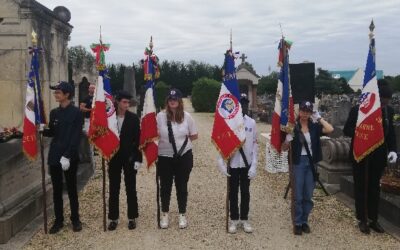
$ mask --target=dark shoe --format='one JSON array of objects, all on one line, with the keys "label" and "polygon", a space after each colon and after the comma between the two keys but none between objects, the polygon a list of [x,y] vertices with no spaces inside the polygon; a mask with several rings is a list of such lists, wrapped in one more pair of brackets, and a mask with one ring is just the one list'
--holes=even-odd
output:
[{"label": "dark shoe", "polygon": [[358,225],[361,232],[365,234],[370,234],[370,229],[366,222],[362,221],[358,223]]},{"label": "dark shoe", "polygon": [[136,228],[136,224],[134,218],[133,220],[129,220],[128,225],[128,229],[131,230],[135,229]]},{"label": "dark shoe", "polygon": [[307,234],[311,232],[309,225],[305,223],[305,224],[302,225],[302,232],[307,233]]},{"label": "dark shoe", "polygon": [[115,230],[117,227],[118,223],[115,221],[111,221],[108,226],[108,230],[111,231]]},{"label": "dark shoe", "polygon": [[79,220],[75,222],[72,222],[72,227],[74,232],[80,232],[82,229],[82,224]]},{"label": "dark shoe", "polygon": [[302,226],[301,225],[297,225],[295,226],[294,227],[294,234],[297,235],[302,235]]},{"label": "dark shoe", "polygon": [[383,233],[385,232],[384,230],[378,222],[377,221],[375,222],[371,222],[369,225],[369,227],[375,231],[375,232],[379,233]]},{"label": "dark shoe", "polygon": [[63,227],[63,223],[57,223],[55,222],[51,228],[50,227],[49,234],[55,234],[59,232]]}]

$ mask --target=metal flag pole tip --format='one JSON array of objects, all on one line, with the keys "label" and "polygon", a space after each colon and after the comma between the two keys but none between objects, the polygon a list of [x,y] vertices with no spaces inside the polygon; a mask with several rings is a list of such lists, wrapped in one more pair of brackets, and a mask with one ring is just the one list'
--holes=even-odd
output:
[{"label": "metal flag pole tip", "polygon": [[37,43],[37,34],[33,29],[31,34],[32,36],[32,41],[33,45],[36,45]]},{"label": "metal flag pole tip", "polygon": [[230,31],[230,50],[232,51],[233,46],[232,45],[232,28]]}]

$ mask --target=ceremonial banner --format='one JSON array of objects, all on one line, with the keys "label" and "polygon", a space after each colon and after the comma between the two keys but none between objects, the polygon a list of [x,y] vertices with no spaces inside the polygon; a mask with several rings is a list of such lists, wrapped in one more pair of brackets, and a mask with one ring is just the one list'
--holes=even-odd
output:
[{"label": "ceremonial banner", "polygon": [[376,74],[375,53],[375,41],[373,31],[375,27],[372,21],[370,27],[370,43],[365,72],[362,93],[359,102],[360,103],[353,145],[353,152],[355,160],[359,162],[378,147],[383,144],[384,139],[384,135],[382,121],[382,113]]},{"label": "ceremonial banner", "polygon": [[281,66],[278,82],[274,111],[272,119],[271,138],[271,144],[274,149],[279,153],[281,152],[281,145],[287,133],[292,133],[294,124],[294,109],[293,100],[291,92],[289,70],[289,56],[288,52],[292,43],[282,38],[279,44],[279,60],[278,65]]},{"label": "ceremonial banner", "polygon": [[113,99],[111,93],[111,87],[110,82],[105,65],[104,49],[108,50],[110,45],[103,45],[100,40],[100,44],[94,44],[90,47],[96,51],[96,58],[100,58],[96,66],[99,71],[99,74],[94,99],[94,106],[91,113],[88,136],[90,141],[100,152],[103,158],[109,161],[119,148],[119,136],[117,124],[116,111],[113,103]]},{"label": "ceremonial banner", "polygon": [[150,44],[150,49],[146,48],[145,53],[144,52],[145,58],[143,63],[144,75],[144,79],[146,82],[146,88],[141,121],[140,148],[147,163],[147,167],[149,168],[156,162],[158,155],[158,134],[156,116],[156,111],[154,99],[154,93],[155,79],[159,78],[160,73],[158,66],[158,57],[153,53],[153,49],[152,38]]},{"label": "ceremonial banner", "polygon": [[25,114],[23,126],[23,138],[22,142],[23,146],[23,151],[28,158],[32,160],[36,158],[38,151],[37,144],[36,129],[36,125],[45,124],[47,123],[45,114],[44,110],[39,71],[40,66],[39,63],[39,59],[38,55],[42,52],[42,49],[37,47],[36,33],[32,32],[33,40],[33,47],[29,47],[29,52],[32,56],[30,70],[28,78],[26,93],[25,110]]},{"label": "ceremonial banner", "polygon": [[242,109],[239,101],[240,97],[238,82],[236,77],[235,56],[231,49],[226,52],[223,70],[223,81],[217,102],[212,133],[211,137],[212,141],[223,158],[227,160],[232,157],[235,152],[241,147],[245,140],[245,133]]}]

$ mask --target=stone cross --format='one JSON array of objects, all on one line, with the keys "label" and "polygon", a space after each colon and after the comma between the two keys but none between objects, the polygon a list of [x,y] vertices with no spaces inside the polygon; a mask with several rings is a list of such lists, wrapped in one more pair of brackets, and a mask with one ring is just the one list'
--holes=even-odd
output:
[{"label": "stone cross", "polygon": [[243,53],[240,58],[242,61],[243,64],[245,61],[246,58],[247,60],[247,56]]}]

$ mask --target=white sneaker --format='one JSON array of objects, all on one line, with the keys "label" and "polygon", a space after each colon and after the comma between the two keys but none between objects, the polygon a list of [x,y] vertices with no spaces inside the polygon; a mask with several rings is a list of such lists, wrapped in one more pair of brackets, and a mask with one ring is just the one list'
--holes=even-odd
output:
[{"label": "white sneaker", "polygon": [[232,234],[236,233],[237,231],[237,227],[239,223],[239,221],[237,220],[231,220],[228,228],[228,232]]},{"label": "white sneaker", "polygon": [[179,228],[182,229],[186,228],[187,226],[187,220],[185,214],[179,214]]},{"label": "white sneaker", "polygon": [[168,213],[163,213],[161,217],[160,223],[160,227],[163,229],[167,229],[169,226],[169,220]]},{"label": "white sneaker", "polygon": [[253,231],[253,229],[251,225],[248,220],[243,220],[242,222],[243,228],[246,233],[252,233]]}]

